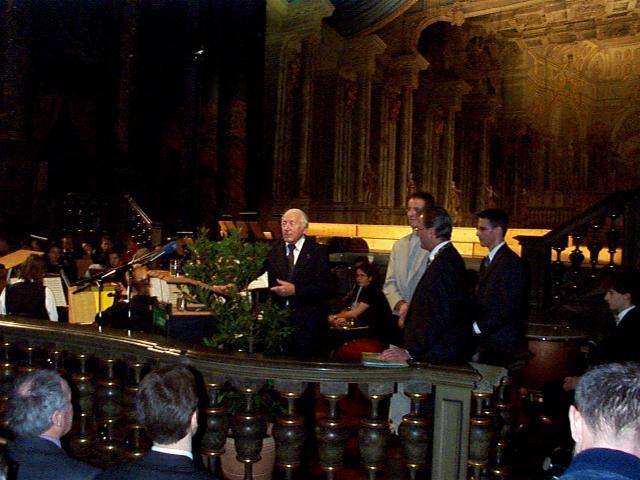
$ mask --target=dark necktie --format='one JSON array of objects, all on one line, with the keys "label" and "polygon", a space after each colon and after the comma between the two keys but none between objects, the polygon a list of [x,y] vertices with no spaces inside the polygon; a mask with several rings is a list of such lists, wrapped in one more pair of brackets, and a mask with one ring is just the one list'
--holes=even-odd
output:
[{"label": "dark necktie", "polygon": [[491,260],[489,257],[489,255],[488,255],[482,259],[482,263],[480,266],[480,272],[484,272],[489,266],[491,264]]},{"label": "dark necktie", "polygon": [[288,253],[287,256],[289,272],[288,278],[291,279],[292,277],[295,263],[294,260],[294,256],[295,244],[287,244]]}]

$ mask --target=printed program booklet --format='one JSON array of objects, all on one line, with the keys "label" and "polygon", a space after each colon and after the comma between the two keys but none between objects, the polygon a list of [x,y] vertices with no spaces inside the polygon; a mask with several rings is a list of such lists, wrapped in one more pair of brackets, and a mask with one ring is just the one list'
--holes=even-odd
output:
[{"label": "printed program booklet", "polygon": [[361,365],[370,367],[397,368],[408,367],[408,364],[406,360],[385,360],[379,359],[379,353],[371,352],[362,352],[361,361]]}]

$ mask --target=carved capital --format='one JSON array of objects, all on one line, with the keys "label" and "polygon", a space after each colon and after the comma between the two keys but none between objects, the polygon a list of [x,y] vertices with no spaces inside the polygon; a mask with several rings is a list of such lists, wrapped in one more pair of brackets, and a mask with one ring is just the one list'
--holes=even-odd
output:
[{"label": "carved capital", "polygon": [[437,105],[455,111],[459,111],[462,104],[462,98],[471,91],[471,88],[467,82],[460,80],[454,80],[456,81],[442,82],[436,85],[430,96],[430,101],[433,105]]},{"label": "carved capital", "polygon": [[342,66],[347,66],[355,72],[364,74],[371,77],[374,74],[376,66],[376,57],[382,54],[387,49],[387,44],[376,35],[370,35],[368,36],[355,38],[348,41],[340,62]]},{"label": "carved capital", "polygon": [[414,89],[418,87],[418,78],[419,72],[428,68],[429,64],[427,60],[421,55],[417,53],[411,53],[409,54],[401,55],[394,58],[390,66],[389,75],[389,81],[399,88],[408,87]]}]

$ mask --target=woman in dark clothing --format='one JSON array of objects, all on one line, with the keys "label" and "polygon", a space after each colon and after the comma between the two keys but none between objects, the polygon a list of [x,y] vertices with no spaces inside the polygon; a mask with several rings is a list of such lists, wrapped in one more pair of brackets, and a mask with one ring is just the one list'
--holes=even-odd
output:
[{"label": "woman in dark clothing", "polygon": [[356,267],[355,274],[356,287],[351,297],[348,301],[348,307],[340,312],[329,316],[329,324],[334,327],[369,327],[362,331],[361,337],[378,339],[384,342],[387,337],[386,328],[391,315],[388,303],[378,284],[375,280],[377,272],[376,267],[369,263],[363,263]]},{"label": "woman in dark clothing", "polygon": [[0,295],[0,314],[21,315],[54,321],[58,321],[58,314],[53,293],[49,288],[44,286],[42,282],[47,269],[47,264],[45,259],[38,255],[31,255],[20,268],[20,279],[17,283],[7,286]]}]

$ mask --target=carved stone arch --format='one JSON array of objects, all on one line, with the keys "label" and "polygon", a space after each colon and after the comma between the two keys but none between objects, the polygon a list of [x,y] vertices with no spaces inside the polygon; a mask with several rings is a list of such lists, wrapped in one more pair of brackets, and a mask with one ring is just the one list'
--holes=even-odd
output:
[{"label": "carved stone arch", "polygon": [[440,22],[445,22],[457,26],[461,26],[463,22],[457,23],[457,22],[454,14],[450,11],[449,13],[444,13],[440,12],[437,14],[421,19],[414,24],[410,33],[410,37],[412,38],[412,45],[417,46],[419,42],[422,33],[425,29],[434,24]]}]

